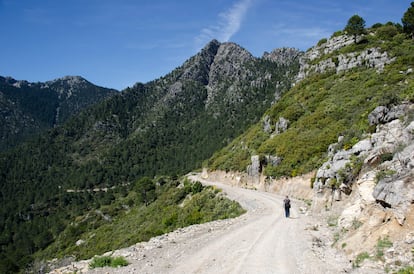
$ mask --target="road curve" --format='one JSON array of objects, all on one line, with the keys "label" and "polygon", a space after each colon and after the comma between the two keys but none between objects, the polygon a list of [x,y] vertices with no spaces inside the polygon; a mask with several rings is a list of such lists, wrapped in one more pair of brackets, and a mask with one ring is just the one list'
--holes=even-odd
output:
[{"label": "road curve", "polygon": [[313,274],[318,273],[345,273],[343,263],[339,263],[338,258],[331,259],[325,256],[319,256],[313,251],[311,231],[305,228],[313,224],[310,217],[298,213],[297,209],[301,205],[300,201],[292,200],[292,218],[284,218],[283,197],[270,193],[246,189],[215,182],[203,180],[195,174],[192,179],[200,181],[204,184],[214,185],[222,189],[230,199],[236,200],[247,210],[246,214],[234,219],[219,221],[193,226],[155,238],[146,243],[141,243],[123,250],[120,254],[126,257],[130,265],[117,269],[105,268],[90,270],[86,273],[233,273],[276,273],[280,274],[305,273]]},{"label": "road curve", "polygon": [[306,223],[306,216],[298,214],[297,208],[299,201],[293,202],[291,218],[284,218],[283,197],[269,193],[235,187],[217,182],[210,182],[197,177],[192,178],[206,184],[211,184],[223,189],[230,199],[236,200],[248,211],[243,221],[232,225],[225,230],[217,233],[216,237],[211,237],[210,241],[205,244],[171,268],[172,273],[341,273],[340,269],[319,260],[311,250],[312,240],[310,234],[305,231]]}]

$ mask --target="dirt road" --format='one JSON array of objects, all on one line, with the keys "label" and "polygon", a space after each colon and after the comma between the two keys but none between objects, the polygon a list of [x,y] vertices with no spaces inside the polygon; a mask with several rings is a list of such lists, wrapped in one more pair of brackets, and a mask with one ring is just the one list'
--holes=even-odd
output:
[{"label": "dirt road", "polygon": [[[349,264],[341,257],[331,250],[329,246],[319,247],[323,252],[315,252],[315,237],[312,233],[310,217],[298,213],[298,208],[302,205],[300,201],[292,200],[292,207],[291,218],[285,218],[282,203],[283,197],[270,193],[234,187],[216,182],[209,182],[197,177],[196,179],[206,184],[212,184],[222,188],[229,198],[238,201],[248,212],[239,218],[213,222],[206,224],[192,226],[164,235],[157,237],[146,243],[141,243],[125,249],[117,251],[110,255],[115,256],[122,255],[130,262],[129,266],[116,269],[104,268],[86,271],[89,273],[290,273],[345,273],[345,269],[349,270]],[[78,273],[83,272],[79,266]]]}]

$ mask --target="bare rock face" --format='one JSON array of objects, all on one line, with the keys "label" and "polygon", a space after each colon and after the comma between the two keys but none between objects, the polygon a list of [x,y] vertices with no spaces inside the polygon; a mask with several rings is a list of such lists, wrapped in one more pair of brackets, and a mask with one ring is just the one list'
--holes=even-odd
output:
[{"label": "bare rock face", "polygon": [[395,207],[405,202],[407,198],[414,197],[414,190],[412,186],[412,182],[409,180],[406,181],[402,180],[388,181],[388,182],[384,180],[376,186],[374,190],[373,195],[378,201],[383,201],[387,205],[391,207]]},{"label": "bare rock face", "polygon": [[[238,95],[238,84],[252,75],[251,71],[245,69],[244,64],[255,59],[248,51],[234,43],[222,43],[219,47],[210,68],[208,76],[207,93],[207,106],[219,96],[221,95],[217,92],[224,89],[234,100],[239,100]],[[231,82],[230,86],[227,85]]]},{"label": "bare rock face", "polygon": [[251,156],[251,164],[248,166],[246,171],[248,175],[252,177],[259,177],[264,167],[268,165],[272,166],[276,166],[280,164],[282,160],[280,157],[272,155],[266,155],[263,157],[258,156],[260,155],[255,155]]},{"label": "bare rock face", "polygon": [[346,229],[350,229],[351,228],[353,223],[357,217],[358,217],[362,210],[361,208],[361,204],[357,202],[355,204],[351,206],[346,208],[342,213],[338,220],[338,225]]},{"label": "bare rock face", "polygon": [[288,65],[296,61],[299,57],[303,55],[304,54],[300,51],[296,49],[292,48],[279,48],[269,52],[265,52],[262,57],[266,60],[270,60],[270,61],[278,63],[280,65]]},{"label": "bare rock face", "polygon": [[271,119],[269,115],[265,115],[263,119],[263,130],[268,133],[279,134],[283,133],[284,132],[288,129],[290,122],[289,120],[284,118],[285,117],[279,117],[278,121],[274,124],[274,132],[273,130],[272,123]]},{"label": "bare rock face", "polygon": [[282,160],[282,158],[277,156],[270,155],[266,155],[265,158],[266,162],[264,163],[267,165],[276,166],[280,164]]},{"label": "bare rock face", "polygon": [[260,175],[261,171],[261,166],[260,159],[259,155],[254,155],[252,156],[251,157],[251,166],[250,164],[247,168],[247,174],[252,177],[256,177]]},{"label": "bare rock face", "polygon": [[249,74],[249,72],[243,69],[242,65],[248,62],[253,60],[254,58],[248,51],[234,43],[222,43],[219,47],[210,68],[209,77],[209,81],[208,86],[212,89],[216,88],[219,84],[222,79],[227,79],[230,81],[235,81],[246,78]]},{"label": "bare rock face", "polygon": [[[414,144],[412,139],[410,143],[402,151],[395,154],[392,160],[385,162],[379,166],[381,169],[377,174],[378,183],[375,187],[372,195],[382,206],[393,208],[395,216],[400,225],[403,225],[410,206],[414,200]],[[414,122],[412,122],[410,127],[414,127]]]},{"label": "bare rock face", "polygon": [[[351,149],[347,150],[340,150],[335,153],[331,156],[331,159],[324,163],[318,170],[316,174],[316,179],[314,183],[314,188],[316,191],[320,191],[328,187],[332,187],[334,183],[337,187],[339,186],[344,189],[345,188],[349,188],[351,183],[354,178],[354,174],[352,172],[352,167],[355,157],[362,157],[368,153],[372,148],[372,144],[368,139],[364,139],[354,145]],[[339,146],[339,143],[333,145],[333,147]]]},{"label": "bare rock face", "polygon": [[374,125],[383,124],[391,121],[394,120],[403,115],[410,105],[406,104],[401,104],[403,105],[394,106],[390,109],[384,106],[379,106],[374,109],[368,116],[369,123],[370,125]]},{"label": "bare rock face", "polygon": [[364,66],[368,68],[375,68],[379,73],[383,70],[385,65],[393,62],[396,58],[390,58],[387,52],[383,52],[378,48],[371,48],[358,52],[353,52],[345,54],[340,54],[335,57],[328,58],[320,61],[314,64],[315,61],[322,56],[333,52],[339,49],[354,43],[353,38],[349,36],[341,35],[343,36],[333,37],[323,44],[313,47],[300,58],[300,70],[297,77],[297,81],[299,81],[311,74],[318,73],[323,73],[334,70],[337,73],[355,68]]},{"label": "bare rock face", "polygon": [[290,121],[284,118],[285,117],[280,117],[278,121],[276,122],[275,129],[275,133],[278,134],[285,132],[288,128]]},{"label": "bare rock face", "polygon": [[269,133],[272,131],[271,123],[271,119],[269,115],[265,115],[267,116],[264,116],[263,121],[263,131]]},{"label": "bare rock face", "polygon": [[209,74],[210,68],[213,62],[219,48],[221,44],[217,40],[213,40],[205,46],[198,54],[186,61],[183,65],[185,69],[181,77],[183,79],[190,79],[195,80],[207,85],[209,81]]},{"label": "bare rock face", "polygon": [[[414,121],[409,121],[406,115],[410,112],[414,105],[405,104],[389,108],[383,107],[377,107],[369,116],[370,122],[377,125],[377,132],[355,144],[350,150],[341,150],[334,152],[333,148],[340,147],[337,143],[330,146],[330,159],[317,170],[314,186],[315,192],[324,192],[325,189],[340,190],[344,192],[352,190],[352,185],[356,178],[353,166],[357,158],[363,165],[363,169],[371,171],[360,175],[361,181],[375,181],[375,185],[358,186],[361,190],[360,197],[365,202],[371,203],[375,201],[384,207],[390,208],[398,222],[402,225],[411,204],[414,199]],[[344,213],[342,223],[344,227],[349,225],[350,216],[358,215],[355,207]],[[363,180],[364,176],[369,176],[371,180]],[[396,118],[404,116],[406,120]]]}]

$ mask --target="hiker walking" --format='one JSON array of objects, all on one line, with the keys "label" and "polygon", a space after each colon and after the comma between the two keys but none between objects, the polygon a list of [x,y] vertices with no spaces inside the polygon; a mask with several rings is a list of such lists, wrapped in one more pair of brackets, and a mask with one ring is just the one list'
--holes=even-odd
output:
[{"label": "hiker walking", "polygon": [[286,199],[285,197],[284,201],[285,217],[288,218],[289,218],[290,214],[290,209],[291,205],[290,204],[290,200],[288,196],[286,196]]}]

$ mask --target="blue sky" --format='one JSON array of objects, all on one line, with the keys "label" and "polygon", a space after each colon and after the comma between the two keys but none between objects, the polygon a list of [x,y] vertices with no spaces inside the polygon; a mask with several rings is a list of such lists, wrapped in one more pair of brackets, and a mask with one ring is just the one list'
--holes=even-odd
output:
[{"label": "blue sky", "polygon": [[230,0],[189,1],[185,0],[0,0],[0,75],[33,82],[50,80],[68,75],[79,75],[98,85],[121,90],[138,82],[146,82],[167,74],[197,52],[212,39],[235,42],[245,48],[257,57],[278,47],[292,47],[305,50],[314,45],[322,38],[329,38],[334,31],[342,30],[351,16],[357,14],[365,19],[367,28],[377,22],[384,23],[390,21],[400,23],[404,13],[410,5],[411,0]]}]

